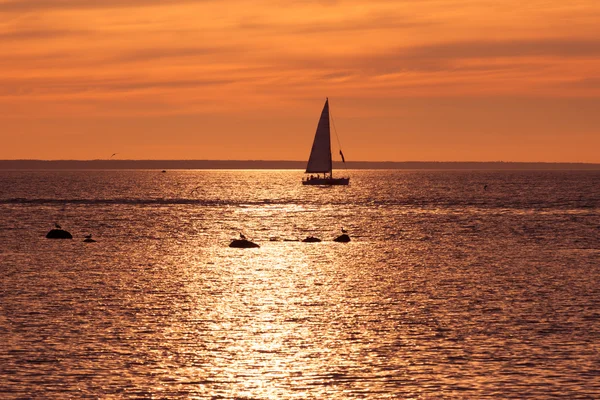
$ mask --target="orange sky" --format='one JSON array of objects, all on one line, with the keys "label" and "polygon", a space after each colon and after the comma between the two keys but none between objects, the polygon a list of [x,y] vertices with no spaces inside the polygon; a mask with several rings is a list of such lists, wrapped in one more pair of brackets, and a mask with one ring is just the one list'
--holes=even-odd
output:
[{"label": "orange sky", "polygon": [[363,0],[269,0],[0,0],[0,159],[102,159],[117,151],[122,159],[307,159],[324,98],[329,96],[334,120],[348,160],[529,161],[600,162],[600,2],[596,0]]}]

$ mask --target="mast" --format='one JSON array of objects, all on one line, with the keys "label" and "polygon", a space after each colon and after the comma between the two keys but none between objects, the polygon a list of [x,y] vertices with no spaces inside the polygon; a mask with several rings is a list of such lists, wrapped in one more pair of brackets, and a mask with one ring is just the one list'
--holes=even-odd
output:
[{"label": "mast", "polygon": [[331,144],[330,142],[330,124],[328,98],[326,100],[318,124],[305,173],[329,173],[331,176],[332,170]]}]

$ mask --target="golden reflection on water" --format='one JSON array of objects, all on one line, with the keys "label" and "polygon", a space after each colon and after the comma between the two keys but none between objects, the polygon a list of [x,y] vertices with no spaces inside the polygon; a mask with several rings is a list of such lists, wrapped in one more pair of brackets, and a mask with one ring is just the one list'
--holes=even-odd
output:
[{"label": "golden reflection on water", "polygon": [[[308,244],[296,242],[270,241],[261,243],[262,248],[246,250],[224,248],[220,243],[210,251],[216,262],[206,263],[206,258],[191,257],[198,272],[187,284],[187,294],[192,305],[188,307],[190,320],[206,322],[205,332],[197,332],[199,342],[206,343],[205,352],[211,355],[210,363],[198,366],[198,374],[205,378],[208,368],[212,389],[225,396],[260,398],[331,396],[346,387],[358,393],[385,393],[393,382],[393,374],[380,366],[389,361],[388,346],[393,346],[392,339],[385,336],[395,332],[384,314],[376,317],[366,305],[380,303],[379,294],[364,292],[372,289],[375,282],[363,283],[373,279],[373,272],[363,270],[352,263],[368,254],[360,241],[342,245],[328,240],[321,243]],[[190,343],[183,343],[182,353],[198,355],[198,349],[189,349]],[[193,245],[187,254],[198,254]]]},{"label": "golden reflection on water", "polygon": [[[262,242],[259,249],[228,249],[221,243],[215,245],[203,256],[198,256],[197,247],[193,243],[177,252],[189,263],[190,272],[186,285],[186,294],[190,305],[183,307],[190,313],[184,320],[203,321],[206,325],[203,330],[191,334],[207,347],[202,351],[210,356],[210,364],[198,366],[198,373],[206,380],[207,368],[215,389],[224,395],[247,396],[255,398],[276,398],[319,393],[318,387],[325,396],[332,381],[339,378],[342,382],[347,370],[355,367],[355,362],[346,358],[346,352],[360,354],[361,343],[338,330],[340,315],[345,313],[344,291],[340,291],[339,281],[348,278],[338,270],[340,262],[347,261],[352,249],[361,247],[360,243],[339,244],[328,240],[321,243],[308,244],[297,242],[271,241]],[[183,342],[177,352],[197,355],[199,349],[194,349],[193,344]],[[257,212],[257,221],[262,221],[266,211],[262,209]],[[344,351],[340,353],[339,346],[346,341]],[[361,335],[359,330],[350,336]],[[257,231],[246,226],[248,232]],[[261,239],[270,236],[264,232]]]}]

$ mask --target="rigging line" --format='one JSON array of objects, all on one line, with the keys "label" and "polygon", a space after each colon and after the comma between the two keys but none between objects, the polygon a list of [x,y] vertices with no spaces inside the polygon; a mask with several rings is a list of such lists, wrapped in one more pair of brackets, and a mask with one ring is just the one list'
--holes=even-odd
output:
[{"label": "rigging line", "polygon": [[[329,109],[330,119],[334,129],[334,131],[338,145],[340,152],[341,154],[342,152],[342,148],[337,131],[334,120],[333,115],[331,111],[331,107],[329,107]],[[346,168],[345,159],[344,161],[342,156],[343,165],[345,170],[348,168]]]},{"label": "rigging line", "polygon": [[341,144],[339,138],[335,124],[332,112],[331,111],[331,107],[329,107],[329,111],[330,117],[334,130],[335,136],[336,134],[336,138],[338,145],[339,149],[342,150]]}]

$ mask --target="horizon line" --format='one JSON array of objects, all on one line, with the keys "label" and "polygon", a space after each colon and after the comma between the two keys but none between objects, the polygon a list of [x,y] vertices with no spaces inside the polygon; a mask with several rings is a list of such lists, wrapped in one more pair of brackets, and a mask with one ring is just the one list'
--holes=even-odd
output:
[{"label": "horizon line", "polygon": [[[281,160],[191,160],[111,159],[79,160],[60,160],[16,159],[14,160],[0,160],[0,170],[116,170],[120,169],[129,170],[141,169],[160,170],[191,170],[195,169],[210,170],[240,170],[244,169],[253,170],[305,170],[306,161]],[[350,161],[343,164],[339,161],[333,163],[334,171],[347,170],[385,169],[410,170],[523,170],[600,170],[600,163],[568,162],[535,162],[513,161]]]},{"label": "horizon line", "polygon": [[[8,162],[230,162],[239,163],[243,162],[254,163],[274,163],[278,162],[285,163],[306,163],[306,160],[262,159],[182,159],[173,158],[162,159],[108,158],[82,159],[53,159],[31,158],[16,158],[14,159],[0,159],[1,163]],[[493,160],[480,161],[466,160],[448,160],[444,161],[430,160],[405,160],[401,161],[383,160],[354,160],[345,162],[347,164],[364,163],[387,164],[426,163],[461,163],[484,164],[494,163],[511,164],[569,164],[600,165],[600,162],[572,161],[515,161]],[[341,161],[332,161],[336,164],[341,164]]]}]

